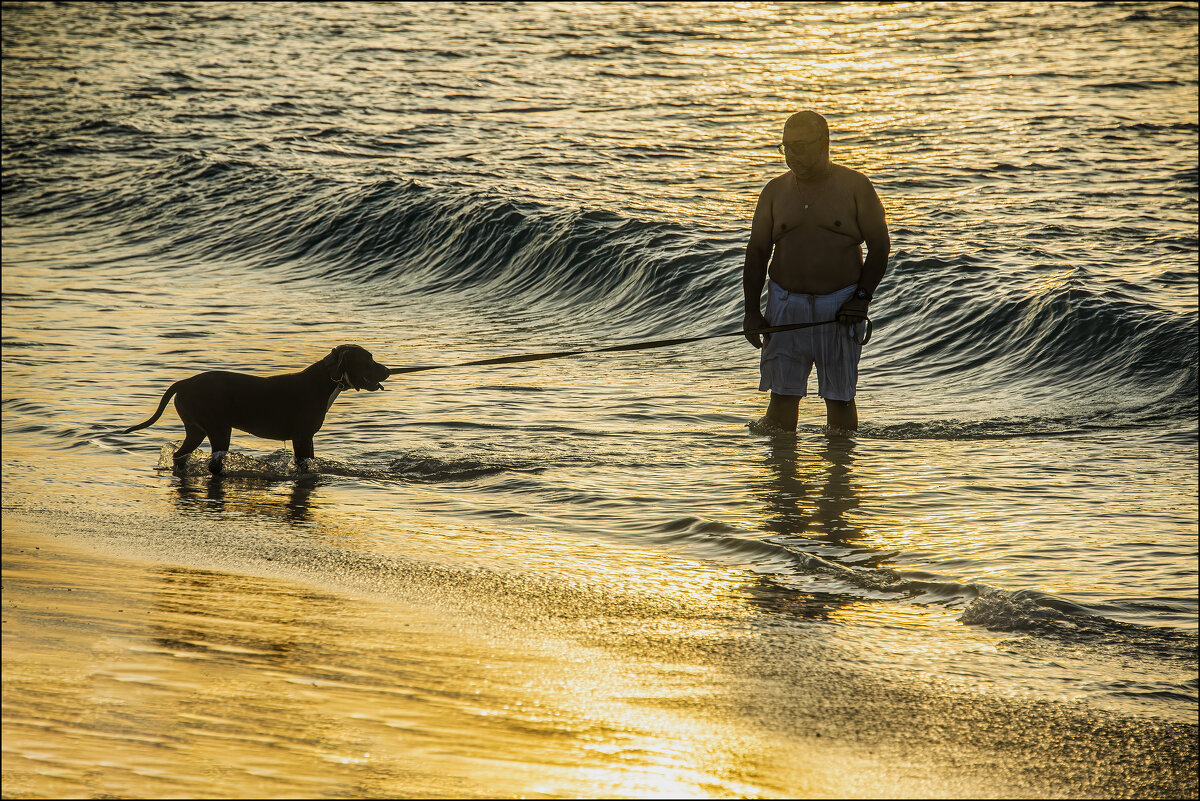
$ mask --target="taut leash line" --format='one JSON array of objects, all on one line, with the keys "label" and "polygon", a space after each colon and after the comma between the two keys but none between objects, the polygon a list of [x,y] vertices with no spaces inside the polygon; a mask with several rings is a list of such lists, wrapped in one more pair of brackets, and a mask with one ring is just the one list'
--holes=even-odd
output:
[{"label": "taut leash line", "polygon": [[[791,324],[744,331],[726,332],[716,334],[630,343],[594,349],[587,349],[560,351],[491,358],[448,365],[431,365],[391,368],[388,374],[393,375],[423,371],[478,366],[521,363],[579,355],[653,349],[717,338],[737,336],[744,336],[748,334],[768,334],[813,327],[837,322],[835,319],[826,321]],[[871,327],[869,319],[865,319],[867,326],[862,345],[870,339]]]}]

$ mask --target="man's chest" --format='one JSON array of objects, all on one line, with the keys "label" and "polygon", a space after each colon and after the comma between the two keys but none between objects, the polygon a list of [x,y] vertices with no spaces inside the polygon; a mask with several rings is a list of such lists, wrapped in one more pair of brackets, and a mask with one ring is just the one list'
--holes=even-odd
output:
[{"label": "man's chest", "polygon": [[800,229],[820,229],[841,234],[861,242],[853,196],[829,190],[806,190],[793,188],[775,199],[772,209],[773,227],[772,238],[775,242],[788,233]]}]

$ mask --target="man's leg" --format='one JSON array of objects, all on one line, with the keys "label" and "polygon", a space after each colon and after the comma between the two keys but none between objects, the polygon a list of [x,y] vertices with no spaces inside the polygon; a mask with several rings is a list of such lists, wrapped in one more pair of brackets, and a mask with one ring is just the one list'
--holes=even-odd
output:
[{"label": "man's leg", "polygon": [[769,405],[764,419],[777,427],[792,431],[796,431],[798,419],[798,408],[801,397],[792,395],[782,395],[771,392]]},{"label": "man's leg", "polygon": [[827,413],[827,422],[828,426],[848,431],[856,431],[858,427],[858,418],[855,400],[841,401],[826,399]]}]

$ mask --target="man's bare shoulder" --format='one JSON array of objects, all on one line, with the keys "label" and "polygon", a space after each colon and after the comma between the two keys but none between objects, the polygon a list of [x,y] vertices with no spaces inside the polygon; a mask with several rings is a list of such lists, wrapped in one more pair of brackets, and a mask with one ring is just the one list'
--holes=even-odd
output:
[{"label": "man's bare shoulder", "polygon": [[768,181],[760,194],[765,197],[771,197],[778,193],[785,184],[792,172],[788,171]]},{"label": "man's bare shoulder", "polygon": [[866,186],[868,187],[872,186],[871,182],[866,175],[858,171],[840,164],[833,163],[833,166],[835,175],[838,181],[844,185],[857,188]]}]

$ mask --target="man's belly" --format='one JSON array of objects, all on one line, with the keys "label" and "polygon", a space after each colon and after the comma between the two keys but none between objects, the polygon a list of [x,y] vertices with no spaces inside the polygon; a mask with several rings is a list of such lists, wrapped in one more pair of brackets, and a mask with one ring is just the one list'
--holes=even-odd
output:
[{"label": "man's belly", "polygon": [[859,281],[863,262],[861,247],[856,243],[850,245],[845,237],[816,230],[810,235],[799,231],[776,244],[768,272],[769,277],[778,285],[789,291],[808,294],[828,294]]},{"label": "man's belly", "polygon": [[768,273],[771,280],[788,291],[800,293],[820,295],[829,294],[847,286],[858,283],[861,275],[862,264],[860,259],[851,258],[834,260],[810,259],[800,263],[793,262],[783,263],[777,259],[772,261]]}]

